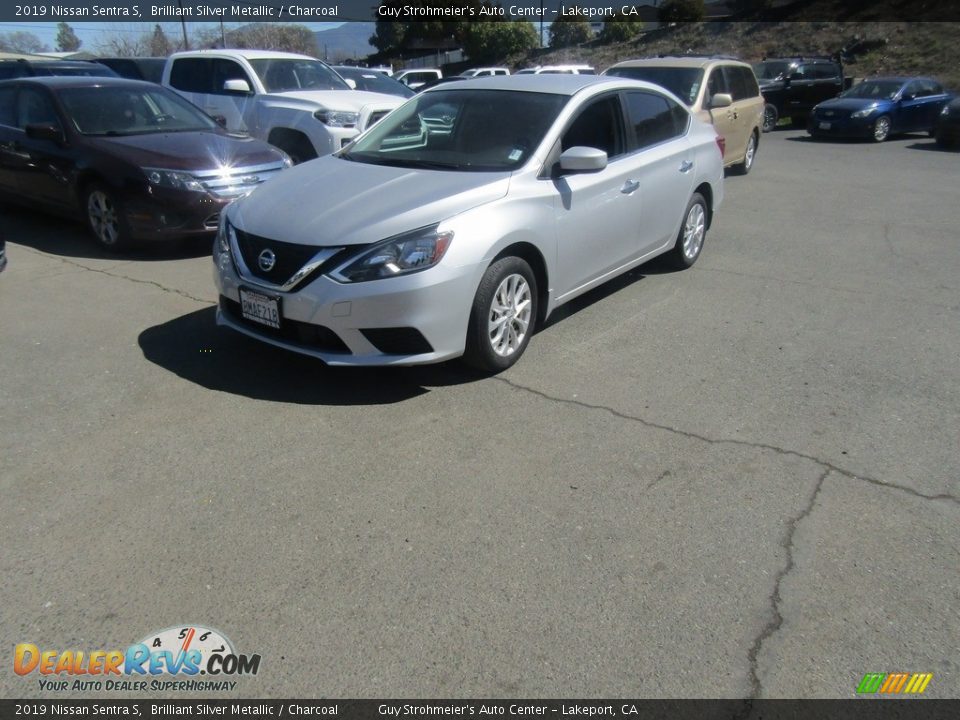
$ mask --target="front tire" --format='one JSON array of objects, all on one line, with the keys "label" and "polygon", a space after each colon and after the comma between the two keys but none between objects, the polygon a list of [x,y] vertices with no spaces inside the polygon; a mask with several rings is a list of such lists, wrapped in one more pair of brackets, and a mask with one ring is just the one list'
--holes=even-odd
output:
[{"label": "front tire", "polygon": [[679,269],[685,269],[691,267],[696,261],[701,253],[706,234],[708,214],[707,204],[703,196],[698,193],[694,193],[687,207],[681,227],[674,247],[671,252],[672,263]]},{"label": "front tire", "polygon": [[525,350],[535,327],[538,309],[538,299],[536,278],[528,263],[520,257],[509,256],[496,261],[486,270],[475,296],[468,326],[465,352],[463,358],[465,363],[484,372],[495,373],[503,371],[516,363]]},{"label": "front tire", "polygon": [[884,115],[877,118],[873,125],[872,136],[873,141],[878,142],[883,142],[890,136],[891,122],[889,116]]},{"label": "front tire", "polygon": [[113,192],[104,185],[99,183],[89,185],[84,195],[83,208],[88,225],[100,247],[110,252],[118,252],[130,246],[129,231],[127,227],[122,206]]},{"label": "front tire", "polygon": [[757,134],[754,130],[750,135],[742,162],[733,166],[734,171],[740,175],[747,175],[750,171],[753,165],[758,145],[758,139]]}]

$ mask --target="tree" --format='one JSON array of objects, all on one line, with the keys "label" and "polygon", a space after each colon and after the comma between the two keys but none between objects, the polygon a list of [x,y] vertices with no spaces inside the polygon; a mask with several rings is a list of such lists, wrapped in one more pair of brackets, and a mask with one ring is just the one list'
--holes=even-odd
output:
[{"label": "tree", "polygon": [[658,20],[665,23],[682,22],[699,22],[703,20],[705,16],[704,0],[668,0],[658,9]]},{"label": "tree", "polygon": [[57,26],[58,30],[56,40],[58,50],[64,52],[75,52],[80,49],[82,42],[76,35],[71,26],[65,22],[60,22]]},{"label": "tree", "polygon": [[148,42],[148,52],[151,57],[165,57],[170,55],[175,50],[173,45],[159,24],[155,24],[155,28]]},{"label": "tree", "polygon": [[[496,15],[481,14],[481,10],[496,7],[490,3],[477,0],[382,0],[380,7],[391,10],[390,15],[378,13],[374,35],[368,41],[382,53],[401,54],[413,49],[442,47],[445,43],[458,45],[463,43],[469,27],[478,21],[503,20]],[[461,14],[436,19],[429,15],[420,15],[418,10],[448,8],[459,10]],[[400,19],[380,19],[387,17]]]},{"label": "tree", "polygon": [[505,57],[533,49],[539,46],[538,34],[530,22],[519,19],[515,21],[499,22],[483,22],[471,23],[465,34],[463,47],[470,60],[477,63],[493,63],[502,61]]},{"label": "tree", "polygon": [[146,45],[145,38],[141,37],[131,37],[127,34],[123,34],[117,33],[117,34],[101,39],[97,47],[97,52],[102,55],[116,57],[137,57],[146,55]]},{"label": "tree", "polygon": [[[643,26],[643,21],[636,15],[629,14],[629,6],[624,6],[605,17],[603,29],[600,34],[600,40],[604,43],[624,42],[639,34]],[[622,13],[624,9],[628,10],[627,14]]]},{"label": "tree", "polygon": [[49,48],[34,34],[26,31],[18,31],[0,35],[0,51],[29,54],[49,51]]},{"label": "tree", "polygon": [[736,13],[746,15],[756,15],[771,9],[772,5],[772,0],[729,0],[728,7]]},{"label": "tree", "polygon": [[[244,48],[283,51],[314,56],[318,54],[316,39],[312,31],[300,24],[258,23],[252,23],[226,34],[227,46],[235,48]],[[219,34],[216,41],[219,46]]]},{"label": "tree", "polygon": [[567,12],[572,13],[562,15],[550,25],[549,32],[550,37],[549,44],[550,48],[561,48],[568,47],[586,42],[591,39],[592,33],[589,25],[582,15],[576,14],[577,6],[567,7]]}]

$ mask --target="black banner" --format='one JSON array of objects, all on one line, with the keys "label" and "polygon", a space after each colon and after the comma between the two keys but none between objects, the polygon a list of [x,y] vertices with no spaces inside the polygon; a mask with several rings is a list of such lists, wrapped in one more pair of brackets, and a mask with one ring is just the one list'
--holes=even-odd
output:
[{"label": "black banner", "polygon": [[[59,0],[51,2],[4,2],[0,8],[0,22],[168,22],[172,21],[249,23],[254,22],[328,22],[394,20],[411,21],[462,20],[479,21],[518,18],[548,23],[566,15],[599,22],[611,13],[630,13],[631,7],[646,20],[656,17],[656,7],[668,0],[629,2],[616,2],[612,0],[519,0],[495,0],[486,4],[464,0],[391,0],[387,2],[372,0],[268,0],[261,2],[254,0],[105,0],[101,2],[86,0]],[[960,2],[956,0],[875,0],[856,0],[840,3],[817,0],[774,0],[769,6],[754,10],[737,10],[742,4],[726,2],[706,2],[705,19],[709,21],[960,21]]]},{"label": "black banner", "polygon": [[138,717],[143,718],[199,717],[330,718],[353,720],[392,718],[403,720],[442,718],[554,718],[568,720],[611,718],[622,720],[952,720],[960,716],[960,700],[901,700],[879,699],[819,700],[605,700],[323,700],[97,700],[46,699],[28,701],[0,700],[0,718]]}]

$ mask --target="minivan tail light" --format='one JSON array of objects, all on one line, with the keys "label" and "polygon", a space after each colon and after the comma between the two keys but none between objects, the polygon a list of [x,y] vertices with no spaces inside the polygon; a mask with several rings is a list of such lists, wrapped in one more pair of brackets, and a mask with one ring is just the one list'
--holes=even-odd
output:
[{"label": "minivan tail light", "polygon": [[722,159],[725,154],[725,137],[718,134],[716,137],[716,143],[720,151],[721,157]]}]

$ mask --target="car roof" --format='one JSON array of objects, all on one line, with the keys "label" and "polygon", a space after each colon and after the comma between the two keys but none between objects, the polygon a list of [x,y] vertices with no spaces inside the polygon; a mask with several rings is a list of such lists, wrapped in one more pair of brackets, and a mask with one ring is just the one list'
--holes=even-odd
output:
[{"label": "car roof", "polygon": [[719,63],[751,67],[748,63],[732,58],[709,56],[666,56],[662,57],[632,59],[617,63],[610,67],[675,67],[704,68],[710,65]]},{"label": "car roof", "polygon": [[257,59],[294,59],[319,60],[311,56],[300,54],[269,50],[243,49],[223,48],[225,49],[207,49],[177,52],[170,56],[171,59],[186,57],[200,57],[204,56],[217,57],[241,57],[248,60]]},{"label": "car roof", "polygon": [[[584,89],[592,86],[605,85],[612,87],[633,87],[653,89],[663,93],[663,88],[651,83],[610,76],[569,74],[515,74],[506,76],[490,76],[460,79],[442,86],[445,91],[459,89],[461,85],[465,89],[507,90],[537,92],[572,96]],[[424,92],[433,92],[432,87]]]},{"label": "car roof", "polygon": [[30,83],[56,89],[74,87],[94,87],[99,86],[122,87],[136,87],[143,86],[153,88],[159,87],[154,83],[118,77],[100,76],[34,76],[9,79],[2,81],[3,84],[22,83]]}]

